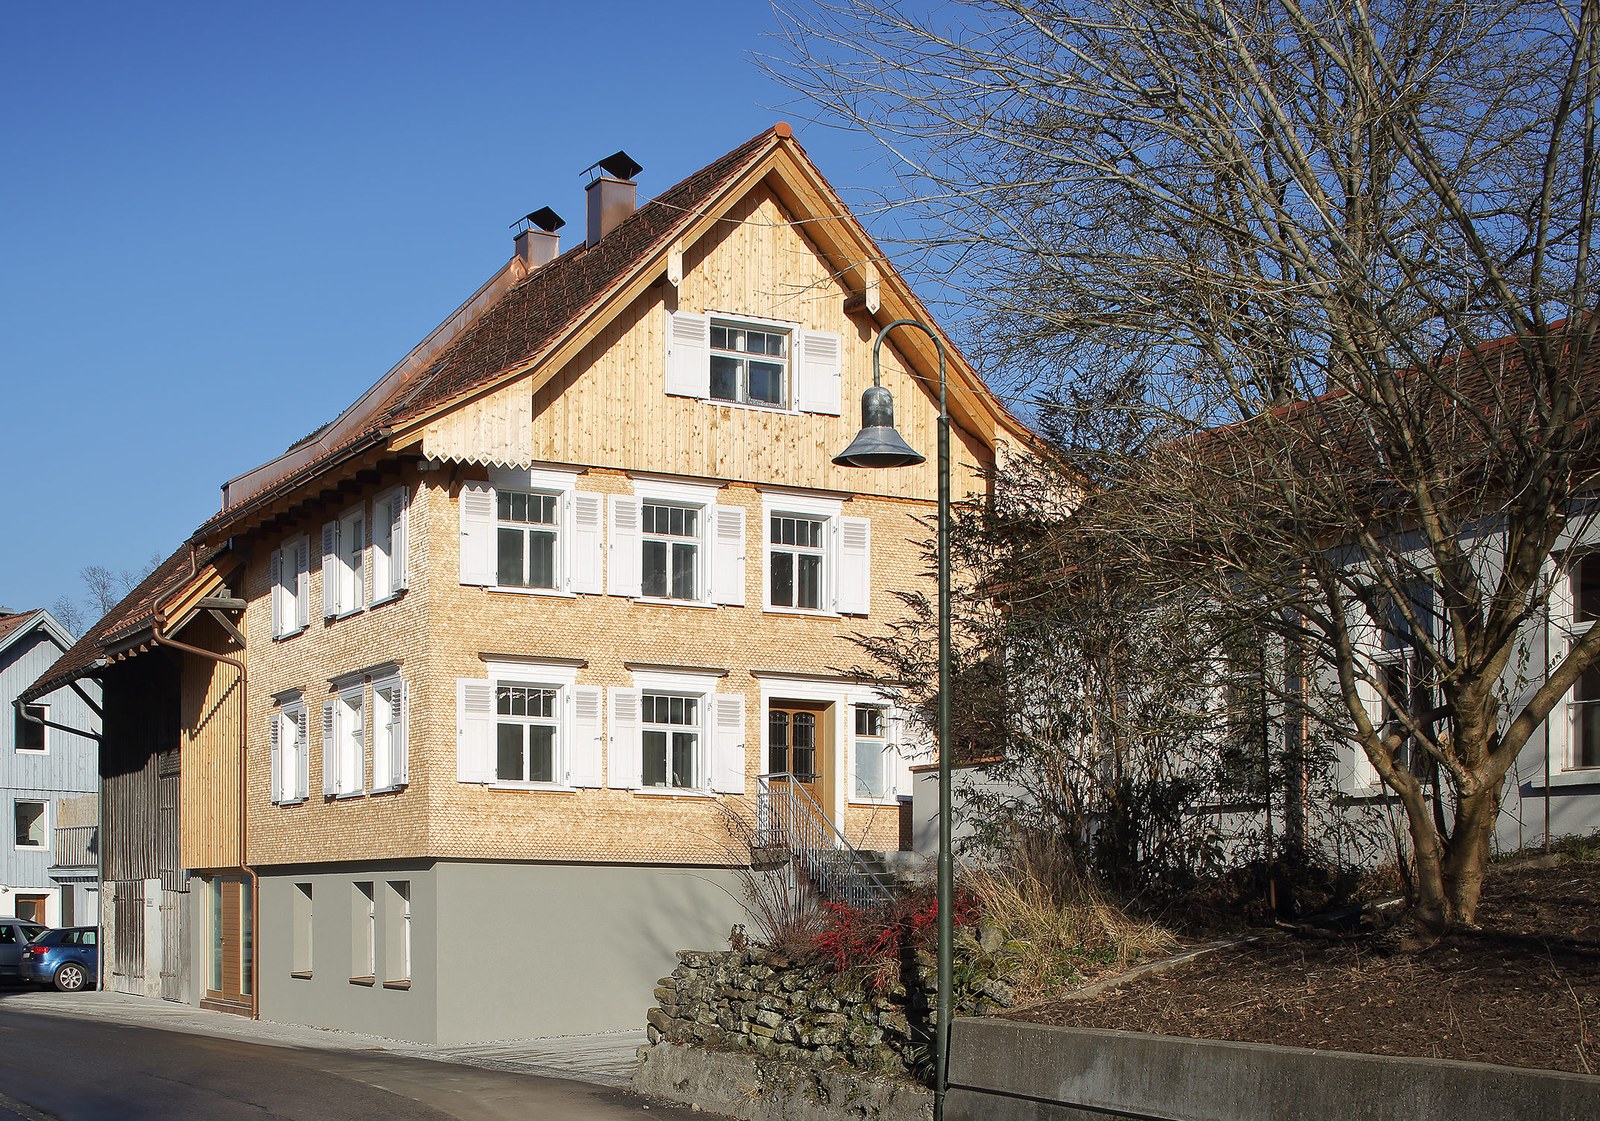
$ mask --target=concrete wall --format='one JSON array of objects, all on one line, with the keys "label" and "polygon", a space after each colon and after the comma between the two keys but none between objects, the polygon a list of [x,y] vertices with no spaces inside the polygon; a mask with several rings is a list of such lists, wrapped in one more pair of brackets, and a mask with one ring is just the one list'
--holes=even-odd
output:
[{"label": "concrete wall", "polygon": [[1528,1121],[1579,1121],[1600,1116],[1600,1078],[1472,1063],[1396,1058],[1036,1025],[989,1019],[958,1019],[953,1025],[946,1121],[1084,1121],[1142,1119],[1169,1121],[1321,1121],[1325,1119],[1404,1118],[1408,1121]]},{"label": "concrete wall", "polygon": [[[261,871],[258,940],[261,1018],[443,1044],[642,1028],[658,979],[671,971],[680,948],[724,945],[733,924],[746,921],[732,872],[703,867],[452,862],[397,862]],[[407,881],[411,892],[411,974],[408,987],[387,986],[382,964],[402,933],[383,902],[390,881]],[[362,968],[353,960],[361,910],[357,882],[373,882],[376,898],[376,976],[370,983],[351,979]],[[294,975],[296,884],[312,887],[312,966],[309,977]]]}]

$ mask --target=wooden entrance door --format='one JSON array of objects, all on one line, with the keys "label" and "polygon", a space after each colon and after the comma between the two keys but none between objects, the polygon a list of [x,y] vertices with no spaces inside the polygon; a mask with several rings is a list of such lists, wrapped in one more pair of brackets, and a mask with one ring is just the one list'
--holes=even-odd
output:
[{"label": "wooden entrance door", "polygon": [[805,790],[819,807],[824,807],[827,794],[828,722],[828,705],[793,702],[774,702],[768,711],[768,773],[788,775]]},{"label": "wooden entrance door", "polygon": [[238,876],[218,875],[207,881],[207,955],[206,1000],[223,1005],[248,1006],[251,994],[253,942],[253,907],[248,883]]}]

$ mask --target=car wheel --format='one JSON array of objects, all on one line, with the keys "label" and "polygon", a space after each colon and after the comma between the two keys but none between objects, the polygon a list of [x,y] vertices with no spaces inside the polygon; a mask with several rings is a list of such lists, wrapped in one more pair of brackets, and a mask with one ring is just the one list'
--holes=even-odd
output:
[{"label": "car wheel", "polygon": [[88,980],[86,971],[81,964],[70,962],[60,967],[54,975],[54,985],[57,990],[64,992],[75,992],[84,988]]}]

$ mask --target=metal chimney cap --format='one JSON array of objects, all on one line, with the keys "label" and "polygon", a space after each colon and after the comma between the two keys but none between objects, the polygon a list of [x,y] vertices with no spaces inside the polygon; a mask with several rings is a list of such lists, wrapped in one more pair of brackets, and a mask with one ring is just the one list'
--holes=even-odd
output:
[{"label": "metal chimney cap", "polygon": [[611,178],[627,181],[631,180],[642,170],[642,166],[635,161],[624,151],[619,151],[598,161],[584,170],[586,174],[598,168]]},{"label": "metal chimney cap", "polygon": [[530,227],[553,233],[557,231],[565,225],[565,220],[550,207],[543,207],[524,216],[512,224],[512,228],[519,232]]}]

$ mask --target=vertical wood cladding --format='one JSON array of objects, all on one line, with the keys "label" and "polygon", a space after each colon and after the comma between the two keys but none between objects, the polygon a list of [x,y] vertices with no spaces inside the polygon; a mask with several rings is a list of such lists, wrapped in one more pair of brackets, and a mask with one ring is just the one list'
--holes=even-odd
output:
[{"label": "vertical wood cladding", "polygon": [[[161,878],[163,882],[180,878],[177,838],[179,818],[175,787],[179,758],[180,718],[179,672],[175,658],[164,650],[154,650],[109,667],[102,679],[106,734],[101,748],[103,877],[120,881]],[[161,794],[162,774],[170,775],[170,808],[163,812]]]}]

